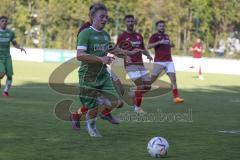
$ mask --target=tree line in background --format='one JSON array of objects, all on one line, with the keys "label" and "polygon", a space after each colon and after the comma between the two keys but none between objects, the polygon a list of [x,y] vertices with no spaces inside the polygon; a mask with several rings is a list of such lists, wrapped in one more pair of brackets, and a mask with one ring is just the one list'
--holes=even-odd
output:
[{"label": "tree line in background", "polygon": [[167,31],[175,45],[174,54],[183,55],[189,54],[188,49],[194,42],[196,37],[201,37],[204,43],[206,50],[205,54],[210,56],[215,54],[209,52],[209,48],[218,48],[220,40],[228,47],[225,47],[226,56],[231,57],[238,57],[240,53],[229,54],[228,41],[229,37],[239,39],[240,23],[240,0],[165,0],[1,0],[0,11],[0,15],[4,15],[9,17],[9,28],[13,29],[17,35],[17,39],[23,46],[32,47],[48,48],[69,49],[75,49],[78,29],[84,22],[89,20],[88,14],[89,6],[94,2],[102,2],[108,7],[110,19],[105,29],[110,33],[112,37],[116,37],[121,32],[125,29],[123,19],[126,14],[133,14],[137,19],[137,31],[142,33],[145,38],[147,44],[148,37],[155,31],[155,22],[161,19],[167,21]]}]

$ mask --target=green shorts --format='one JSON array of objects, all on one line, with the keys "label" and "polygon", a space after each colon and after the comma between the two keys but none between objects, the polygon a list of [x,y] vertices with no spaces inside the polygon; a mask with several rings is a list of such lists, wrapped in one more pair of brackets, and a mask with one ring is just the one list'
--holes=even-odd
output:
[{"label": "green shorts", "polygon": [[120,99],[120,97],[117,92],[114,86],[110,77],[109,73],[108,72],[105,76],[101,76],[100,80],[99,77],[96,81],[92,82],[86,81],[86,77],[85,79],[84,76],[79,75],[80,85],[80,93],[79,95],[81,103],[89,109],[92,109],[98,106],[98,101],[97,99],[102,96],[103,96],[109,100],[111,102],[116,101]]},{"label": "green shorts", "polygon": [[13,75],[13,68],[12,61],[11,57],[9,57],[5,59],[0,59],[0,73],[2,73],[6,74],[7,77],[12,77]]}]

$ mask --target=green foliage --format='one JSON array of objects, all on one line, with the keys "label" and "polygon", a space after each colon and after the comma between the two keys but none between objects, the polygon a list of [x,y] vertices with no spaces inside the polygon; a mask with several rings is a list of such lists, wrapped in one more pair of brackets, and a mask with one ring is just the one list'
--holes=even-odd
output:
[{"label": "green foliage", "polygon": [[195,37],[200,36],[203,40],[207,48],[212,47],[216,47],[217,43],[220,38],[226,39],[230,31],[230,28],[235,28],[239,30],[240,18],[240,9],[239,0],[231,0],[227,1],[223,0],[170,0],[166,1],[162,0],[110,0],[26,0],[15,0],[11,1],[7,0],[1,0],[0,15],[6,15],[10,18],[10,23],[9,27],[15,30],[18,39],[23,46],[33,47],[56,48],[71,49],[75,49],[76,36],[79,26],[84,22],[89,20],[88,14],[89,6],[94,2],[102,2],[108,7],[110,20],[105,29],[114,37],[121,33],[125,28],[123,21],[123,17],[127,14],[133,14],[137,19],[137,31],[141,32],[145,38],[146,43],[148,38],[155,30],[155,22],[160,19],[167,21],[167,31],[176,46],[174,50],[176,54],[183,53],[187,53],[189,48],[194,41]]}]

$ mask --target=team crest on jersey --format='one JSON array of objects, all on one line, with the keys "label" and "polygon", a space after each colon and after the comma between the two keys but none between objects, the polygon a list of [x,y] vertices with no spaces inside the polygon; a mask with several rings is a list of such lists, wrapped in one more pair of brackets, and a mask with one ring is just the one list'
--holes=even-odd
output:
[{"label": "team crest on jersey", "polygon": [[109,40],[108,36],[104,35],[104,40],[108,41]]}]

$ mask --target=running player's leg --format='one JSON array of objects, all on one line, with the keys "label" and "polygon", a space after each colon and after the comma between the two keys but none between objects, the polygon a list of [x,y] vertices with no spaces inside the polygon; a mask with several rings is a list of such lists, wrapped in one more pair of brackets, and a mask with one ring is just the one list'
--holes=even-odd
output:
[{"label": "running player's leg", "polygon": [[107,79],[102,87],[102,94],[100,98],[99,96],[98,103],[98,104],[104,106],[101,112],[100,117],[105,120],[107,120],[113,124],[118,124],[121,122],[118,119],[113,116],[112,117],[111,111],[115,108],[121,108],[123,105],[124,104],[122,100],[120,100],[120,95],[119,94],[114,87],[112,81],[109,79],[108,81]]},{"label": "running player's leg", "polygon": [[7,58],[5,62],[6,70],[6,77],[7,75],[6,83],[3,94],[3,96],[7,96],[6,97],[9,95],[9,91],[12,85],[13,70],[12,60],[11,57],[9,58]]},{"label": "running player's leg", "polygon": [[97,99],[95,99],[99,96],[99,92],[96,89],[87,87],[83,85],[80,89],[80,100],[83,106],[87,106],[88,110],[86,116],[86,127],[87,131],[91,137],[101,137],[101,135],[97,129],[96,124],[96,122],[98,114],[98,106]]},{"label": "running player's leg", "polygon": [[151,89],[151,78],[147,70],[144,66],[139,65],[138,68],[138,72],[139,72],[141,77],[138,79],[134,81],[135,85],[137,86],[137,90],[135,92],[134,107],[134,111],[138,113],[142,113],[144,112],[141,106],[143,98],[143,95]]},{"label": "running player's leg", "polygon": [[6,71],[5,70],[5,64],[3,60],[0,60],[0,89],[1,87],[1,79],[3,79],[5,75]]},{"label": "running player's leg", "polygon": [[170,79],[172,88],[173,100],[175,104],[176,102],[176,104],[184,102],[184,99],[180,98],[177,86],[176,77],[175,69],[174,64],[173,62],[166,62],[167,66],[166,64],[166,72]]},{"label": "running player's leg", "polygon": [[152,85],[163,71],[165,67],[163,64],[158,63],[154,63],[154,65],[151,77],[151,83]]},{"label": "running player's leg", "polygon": [[136,89],[131,91],[129,94],[132,99],[134,107],[134,111],[138,113],[142,113],[144,112],[142,108],[141,107],[142,100],[143,94],[147,92],[147,91],[151,89],[150,81],[150,77],[148,73],[148,72],[143,65],[128,65],[130,66],[126,66],[126,70],[128,74],[128,75],[134,83],[136,85]]},{"label": "running player's leg", "polygon": [[124,95],[124,88],[120,80],[117,76],[112,70],[111,72],[111,76],[113,83],[114,86],[118,94],[122,96]]},{"label": "running player's leg", "polygon": [[198,72],[198,76],[200,80],[204,80],[203,76],[202,75],[202,65],[201,61],[202,63],[201,58],[197,58]]}]

